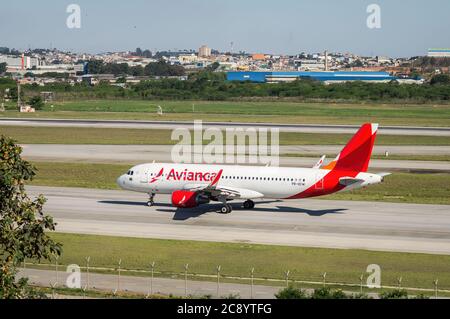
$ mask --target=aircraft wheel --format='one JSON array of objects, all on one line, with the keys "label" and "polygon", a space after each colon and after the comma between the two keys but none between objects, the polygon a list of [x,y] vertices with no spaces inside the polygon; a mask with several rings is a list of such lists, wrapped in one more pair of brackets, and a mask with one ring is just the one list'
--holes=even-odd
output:
[{"label": "aircraft wheel", "polygon": [[220,212],[223,214],[228,214],[232,212],[232,206],[229,204],[225,204],[225,205],[221,207]]},{"label": "aircraft wheel", "polygon": [[147,203],[148,204],[146,205],[150,207],[154,205],[154,201],[153,200],[149,200]]},{"label": "aircraft wheel", "polygon": [[251,200],[246,200],[243,204],[244,209],[253,209],[255,205],[255,203]]}]

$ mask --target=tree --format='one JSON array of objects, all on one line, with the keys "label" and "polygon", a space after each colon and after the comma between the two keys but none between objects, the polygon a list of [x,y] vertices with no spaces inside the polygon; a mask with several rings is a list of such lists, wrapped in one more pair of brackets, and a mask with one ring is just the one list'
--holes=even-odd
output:
[{"label": "tree", "polygon": [[444,74],[440,74],[433,76],[430,82],[431,85],[442,84],[450,84],[450,75]]},{"label": "tree", "polygon": [[183,67],[178,65],[171,65],[162,60],[153,63],[149,63],[149,64],[145,66],[144,71],[145,75],[156,76],[180,76],[185,74],[185,71]]},{"label": "tree", "polygon": [[90,74],[99,74],[103,73],[104,65],[103,61],[99,60],[91,60],[87,62],[87,72]]},{"label": "tree", "polygon": [[291,285],[289,285],[289,286],[279,291],[275,296],[278,299],[307,299],[308,297],[304,290],[295,287]]},{"label": "tree", "polygon": [[34,96],[30,99],[29,104],[37,110],[41,110],[44,105],[44,103],[41,97],[42,96]]},{"label": "tree", "polygon": [[2,63],[0,63],[0,74],[2,74],[6,72],[7,68],[7,64],[4,62]]},{"label": "tree", "polygon": [[381,293],[380,295],[380,299],[408,299],[408,293],[406,290],[402,289],[395,289],[391,291],[386,291]]},{"label": "tree", "polygon": [[27,279],[16,280],[17,268],[26,258],[39,260],[43,259],[50,260],[52,256],[61,254],[62,246],[51,239],[46,231],[54,231],[55,227],[52,217],[43,213],[43,206],[46,200],[42,195],[33,200],[28,197],[25,191],[25,182],[32,180],[35,175],[35,168],[29,163],[21,158],[22,149],[11,139],[0,135],[0,259],[0,298],[26,298],[41,297],[28,284]]}]

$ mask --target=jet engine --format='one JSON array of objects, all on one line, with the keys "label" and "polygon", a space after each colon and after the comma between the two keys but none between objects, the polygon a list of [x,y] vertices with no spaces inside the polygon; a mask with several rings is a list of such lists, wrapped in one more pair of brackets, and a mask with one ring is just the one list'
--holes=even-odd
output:
[{"label": "jet engine", "polygon": [[210,199],[206,196],[198,193],[198,192],[179,190],[172,192],[172,205],[176,207],[185,208],[191,208],[199,206],[199,205],[209,203]]}]

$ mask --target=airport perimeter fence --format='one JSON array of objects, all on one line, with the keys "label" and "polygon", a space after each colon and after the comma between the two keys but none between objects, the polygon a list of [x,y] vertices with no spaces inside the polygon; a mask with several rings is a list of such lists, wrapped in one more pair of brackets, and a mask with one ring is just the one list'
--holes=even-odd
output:
[{"label": "airport perimeter fence", "polygon": [[[439,292],[450,296],[450,289],[446,288],[439,288],[437,278],[432,282],[433,288],[414,287],[402,286],[403,277],[397,278],[397,285],[380,285],[376,287],[364,283],[364,274],[359,275],[359,282],[349,282],[327,281],[327,272],[320,274],[321,280],[312,280],[293,278],[290,271],[286,270],[283,274],[284,278],[277,278],[259,277],[255,276],[255,268],[249,270],[250,277],[227,275],[223,273],[220,264],[215,269],[216,274],[205,274],[190,272],[189,264],[180,265],[184,271],[179,272],[169,271],[165,271],[158,268],[155,262],[150,263],[149,269],[128,269],[122,267],[122,260],[119,259],[117,267],[97,267],[90,265],[90,257],[86,257],[87,264],[83,266],[76,265],[87,277],[87,284],[80,288],[84,293],[90,289],[95,287],[93,282],[89,282],[89,273],[117,275],[113,280],[117,288],[112,290],[112,294],[115,295],[120,292],[131,292],[126,290],[121,290],[121,276],[130,276],[135,277],[142,275],[146,281],[151,281],[150,285],[146,282],[145,285],[153,286],[153,278],[162,278],[169,279],[184,280],[185,290],[184,296],[188,298],[188,285],[189,281],[203,282],[216,282],[217,286],[217,294],[209,297],[224,297],[219,294],[221,283],[233,283],[246,285],[250,286],[251,295],[247,296],[242,296],[238,295],[234,297],[253,299],[256,292],[254,286],[261,285],[275,287],[281,289],[285,288],[291,285],[307,289],[313,287],[330,287],[342,289],[349,288],[349,292],[362,294],[368,292],[367,289],[373,289],[369,293],[377,294],[383,290],[403,289],[407,291],[412,291],[420,293],[431,293],[435,298],[439,298]],[[34,269],[43,269],[55,271],[55,281],[49,283],[51,289],[68,287],[59,283],[58,276],[58,272],[65,271],[72,265],[58,264],[57,258],[54,263],[29,263],[23,262],[23,268],[30,266]],[[147,297],[153,294],[157,294],[160,292],[148,290]],[[306,284],[306,288],[301,286]]]}]

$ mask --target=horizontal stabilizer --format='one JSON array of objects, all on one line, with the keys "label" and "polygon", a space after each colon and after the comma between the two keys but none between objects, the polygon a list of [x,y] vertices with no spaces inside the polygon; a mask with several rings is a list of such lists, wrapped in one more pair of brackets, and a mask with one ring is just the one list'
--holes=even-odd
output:
[{"label": "horizontal stabilizer", "polygon": [[339,179],[339,183],[344,186],[349,186],[359,182],[364,182],[364,180],[362,179],[350,177],[342,177]]}]

